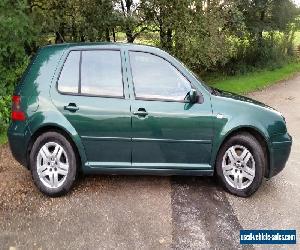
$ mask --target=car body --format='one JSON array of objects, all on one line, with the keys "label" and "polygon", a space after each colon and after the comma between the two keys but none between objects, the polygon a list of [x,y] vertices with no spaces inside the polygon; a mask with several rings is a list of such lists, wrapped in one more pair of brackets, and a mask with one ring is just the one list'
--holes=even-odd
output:
[{"label": "car body", "polygon": [[[242,96],[209,88],[181,63],[169,54],[155,47],[130,44],[104,43],[49,45],[40,49],[13,94],[20,97],[20,109],[24,114],[24,120],[13,120],[8,130],[9,145],[14,156],[21,164],[30,168],[30,153],[35,140],[44,133],[51,130],[58,131],[69,140],[77,156],[80,170],[84,173],[183,175],[213,175],[218,153],[224,142],[233,135],[243,132],[251,134],[260,144],[264,152],[266,164],[263,175],[269,178],[279,173],[284,167],[290,153],[292,140],[287,131],[285,120],[279,112],[263,104]],[[184,90],[189,93],[190,89],[196,92],[197,100],[192,103],[182,98]],[[89,82],[103,80],[110,82],[122,82],[117,86],[104,84],[101,90]],[[171,87],[161,87],[160,79],[165,79],[169,85],[175,80],[178,88],[170,92]],[[152,78],[158,82],[157,91],[148,83]],[[66,86],[60,86],[60,81],[65,78]],[[186,85],[180,86],[179,81],[184,81]],[[166,73],[159,75],[160,68]],[[104,67],[97,68],[97,62]],[[141,82],[139,87],[134,82]],[[143,81],[149,85],[143,85]]]}]

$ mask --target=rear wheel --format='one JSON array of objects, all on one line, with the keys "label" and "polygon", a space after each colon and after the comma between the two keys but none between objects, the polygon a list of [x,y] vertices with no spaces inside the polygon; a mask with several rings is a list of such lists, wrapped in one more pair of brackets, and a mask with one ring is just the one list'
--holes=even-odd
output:
[{"label": "rear wheel", "polygon": [[31,151],[30,160],[31,171],[34,182],[41,192],[49,196],[60,196],[68,192],[71,188],[76,178],[77,166],[76,157],[72,146],[64,136],[56,132],[46,132],[37,138]]},{"label": "rear wheel", "polygon": [[219,179],[227,191],[238,196],[245,197],[249,196],[255,192],[261,184],[264,175],[263,175],[265,168],[265,158],[264,151],[262,147],[255,137],[248,133],[242,133],[233,136],[223,144],[217,156],[216,171]]}]

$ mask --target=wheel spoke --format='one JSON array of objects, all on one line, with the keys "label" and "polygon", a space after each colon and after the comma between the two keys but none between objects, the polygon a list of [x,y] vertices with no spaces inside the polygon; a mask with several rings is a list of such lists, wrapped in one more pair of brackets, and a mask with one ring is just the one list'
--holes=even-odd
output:
[{"label": "wheel spoke", "polygon": [[64,170],[65,169],[58,168],[57,171],[58,174],[65,176],[67,175],[68,171]]},{"label": "wheel spoke", "polygon": [[55,172],[50,172],[49,170],[49,176],[48,174],[49,178],[49,182],[51,187],[54,187],[54,174],[53,173]]},{"label": "wheel spoke", "polygon": [[68,164],[59,162],[58,164],[58,168],[62,169],[63,170],[68,171],[69,165]]},{"label": "wheel spoke", "polygon": [[245,171],[242,172],[242,177],[244,177],[251,181],[254,179],[254,176]]},{"label": "wheel spoke", "polygon": [[228,156],[231,162],[232,163],[236,161],[237,157],[238,157],[234,148],[232,146],[228,151]]},{"label": "wheel spoke", "polygon": [[244,166],[243,171],[244,172],[254,177],[255,173],[255,170],[247,166]]},{"label": "wheel spoke", "polygon": [[58,178],[58,174],[55,170],[53,173],[53,183],[54,187],[57,187],[58,185],[58,181],[59,183]]},{"label": "wheel spoke", "polygon": [[57,160],[59,160],[63,152],[63,148],[59,145],[56,145],[56,146],[53,152],[53,156],[56,157]]},{"label": "wheel spoke", "polygon": [[242,154],[241,158],[244,164],[246,165],[250,159],[252,155],[251,154],[247,149],[246,155],[245,153],[244,157]]},{"label": "wheel spoke", "polygon": [[222,167],[223,169],[223,171],[228,171],[233,169],[233,165],[231,164],[227,164],[229,165],[226,165]]},{"label": "wheel spoke", "polygon": [[47,164],[45,164],[40,166],[39,165],[38,169],[37,169],[39,174],[45,171],[47,168],[48,167]]},{"label": "wheel spoke", "polygon": [[235,173],[234,169],[230,169],[230,170],[223,171],[223,174],[226,176],[232,176],[233,174],[233,177]]},{"label": "wheel spoke", "polygon": [[39,172],[39,176],[43,178],[50,175],[51,172],[47,169],[48,170],[42,171],[44,172]]},{"label": "wheel spoke", "polygon": [[46,145],[45,145],[41,148],[40,153],[44,161],[47,161],[48,158],[50,158],[51,154],[49,151],[49,150]]},{"label": "wheel spoke", "polygon": [[234,184],[236,188],[240,189],[242,186],[242,180],[241,175],[240,175],[236,173],[234,176]]}]

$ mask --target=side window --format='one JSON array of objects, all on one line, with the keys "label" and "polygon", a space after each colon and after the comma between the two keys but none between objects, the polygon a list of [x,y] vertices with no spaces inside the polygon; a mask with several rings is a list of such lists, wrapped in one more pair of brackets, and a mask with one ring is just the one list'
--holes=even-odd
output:
[{"label": "side window", "polygon": [[120,51],[98,50],[92,51],[82,51],[81,74],[81,94],[87,94],[105,96],[110,96],[123,97],[123,87],[121,65]]},{"label": "side window", "polygon": [[73,93],[78,93],[79,73],[79,71],[80,51],[71,51],[68,56],[65,62],[58,81],[58,90],[62,92]]},{"label": "side window", "polygon": [[191,90],[191,86],[188,80],[171,64],[167,61],[162,58],[149,53],[139,52],[129,52],[134,85],[136,98],[149,99],[157,99],[179,101],[183,101],[185,96]]}]

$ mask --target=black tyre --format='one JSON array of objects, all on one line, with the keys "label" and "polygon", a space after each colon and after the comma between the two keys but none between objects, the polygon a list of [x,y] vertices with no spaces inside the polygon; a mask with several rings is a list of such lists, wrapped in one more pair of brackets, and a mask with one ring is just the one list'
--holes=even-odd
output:
[{"label": "black tyre", "polygon": [[30,155],[30,166],[32,175],[34,182],[40,191],[49,196],[55,197],[66,194],[71,188],[76,178],[77,170],[77,162],[75,153],[71,144],[64,136],[56,132],[46,132],[37,138],[32,148]]},{"label": "black tyre", "polygon": [[216,164],[216,174],[226,190],[235,195],[243,197],[247,197],[256,192],[260,185],[261,185],[265,170],[266,164],[264,152],[263,148],[256,138],[249,133],[240,133],[242,134],[237,134],[229,138],[221,147],[218,154]]}]

